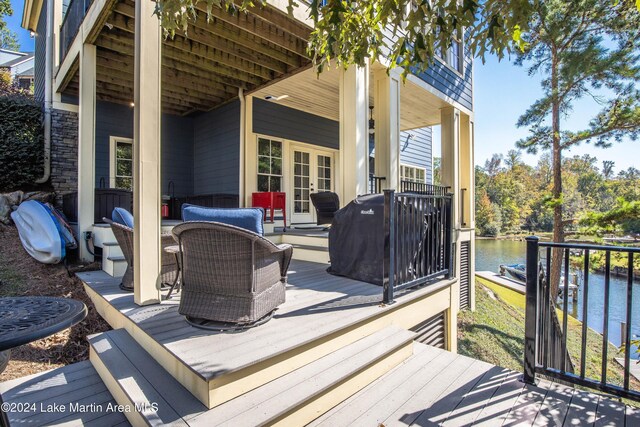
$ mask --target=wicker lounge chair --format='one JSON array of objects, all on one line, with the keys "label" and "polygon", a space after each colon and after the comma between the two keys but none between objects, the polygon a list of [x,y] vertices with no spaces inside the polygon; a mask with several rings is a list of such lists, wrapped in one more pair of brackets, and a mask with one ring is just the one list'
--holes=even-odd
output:
[{"label": "wicker lounge chair", "polygon": [[331,224],[335,214],[339,209],[339,198],[337,194],[333,192],[326,191],[326,192],[311,193],[310,198],[316,210],[317,216],[317,225]]},{"label": "wicker lounge chair", "polygon": [[[114,222],[106,218],[102,218],[104,222],[110,225],[116,239],[122,251],[127,264],[127,268],[120,284],[120,288],[126,291],[133,292],[133,229],[124,225]],[[174,255],[163,250],[161,262],[161,283],[164,285],[171,285],[175,284],[178,268]],[[162,248],[177,244],[171,234],[165,234],[161,236],[161,242]]]},{"label": "wicker lounge chair", "polygon": [[293,250],[291,244],[276,245],[256,233],[237,227],[216,222],[192,221],[177,225],[172,232],[181,247],[182,290],[179,312],[186,316],[188,322],[195,326],[213,330],[240,329],[264,323],[270,319],[275,309],[285,301],[285,289],[288,269]]}]

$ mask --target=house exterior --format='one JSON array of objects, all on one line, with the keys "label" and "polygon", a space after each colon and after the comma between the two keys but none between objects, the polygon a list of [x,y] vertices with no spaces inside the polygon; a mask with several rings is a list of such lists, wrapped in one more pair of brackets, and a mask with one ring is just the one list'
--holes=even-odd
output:
[{"label": "house exterior", "polygon": [[[36,32],[35,73],[35,96],[45,107],[45,152],[52,185],[59,194],[77,192],[77,229],[81,240],[99,232],[94,223],[95,188],[132,188],[135,229],[135,302],[140,305],[160,303],[158,280],[160,253],[161,207],[163,195],[177,197],[222,194],[237,196],[239,206],[251,206],[252,193],[264,191],[286,192],[288,221],[305,225],[316,221],[308,195],[314,191],[336,191],[343,207],[358,195],[370,193],[370,176],[376,176],[381,189],[402,190],[404,182],[432,184],[432,144],[441,144],[442,183],[452,195],[451,244],[454,262],[447,319],[449,337],[446,347],[455,351],[455,320],[459,305],[473,307],[474,224],[473,123],[473,63],[463,39],[455,41],[427,72],[401,77],[401,68],[386,72],[386,58],[364,68],[330,69],[317,76],[305,51],[311,27],[303,5],[288,16],[285,2],[276,1],[233,17],[215,9],[210,22],[201,9],[186,33],[178,32],[172,40],[163,38],[151,3],[126,0],[47,0],[26,0],[22,27]],[[84,244],[80,244],[82,260],[94,260]],[[433,141],[433,126],[440,126],[441,141]]]},{"label": "house exterior", "polygon": [[[95,223],[96,194],[104,187],[133,189],[134,239],[134,294],[118,294],[105,272],[81,276],[87,291],[102,316],[127,339],[133,340],[209,410],[374,332],[395,325],[401,328],[436,327],[443,331],[439,345],[456,352],[456,318],[460,307],[474,307],[473,63],[463,40],[456,40],[426,72],[403,77],[401,68],[387,73],[385,57],[366,67],[328,70],[317,76],[305,49],[311,29],[304,5],[287,15],[287,2],[274,1],[233,17],[215,9],[210,21],[201,9],[185,34],[179,31],[173,39],[164,39],[151,2],[124,0],[47,0],[25,0],[23,27],[37,33],[35,59],[35,95],[45,107],[45,170],[58,194],[77,193],[77,236],[103,242],[103,269],[107,248],[113,248],[102,225]],[[220,195],[236,197],[238,206],[251,206],[253,192],[276,191],[286,193],[287,221],[298,225],[316,222],[308,195],[315,191],[335,191],[344,206],[359,195],[371,192],[371,175],[380,188],[401,192],[408,183],[425,186],[432,183],[432,144],[440,144],[442,186],[449,204],[447,231],[438,238],[438,258],[449,258],[445,276],[416,292],[401,295],[395,305],[378,288],[362,287],[375,300],[373,305],[356,303],[336,318],[330,311],[304,308],[303,300],[321,306],[351,299],[349,282],[335,279],[340,292],[331,288],[325,266],[304,262],[328,260],[326,248],[313,254],[304,238],[279,232],[269,236],[273,241],[294,243],[295,268],[291,271],[294,293],[287,309],[301,320],[285,315],[239,339],[238,349],[245,359],[262,351],[246,364],[236,357],[218,353],[226,338],[218,334],[195,334],[185,326],[186,340],[161,338],[146,327],[160,311],[175,319],[164,326],[181,325],[175,303],[162,301],[159,279],[161,251],[160,232],[172,226],[161,218],[162,195],[178,197]],[[117,380],[96,347],[90,359],[111,392],[120,401]],[[278,325],[285,323],[313,337],[292,339]],[[272,333],[284,336],[263,347],[257,344]],[[93,254],[81,243],[81,259],[92,262]],[[441,141],[433,141],[433,126],[440,126]],[[190,359],[189,345],[203,358]],[[230,364],[226,369],[214,366],[218,361]],[[123,274],[113,265],[109,275]],[[323,406],[326,411],[340,400]],[[411,350],[401,341],[402,352]],[[350,386],[350,394],[362,386]],[[295,295],[304,295],[296,305]],[[385,370],[395,365],[384,362]]]},{"label": "house exterior", "polygon": [[17,52],[5,49],[0,49],[0,70],[4,70],[9,73],[13,82],[21,88],[29,90],[34,81],[34,64],[35,60],[33,52]]}]

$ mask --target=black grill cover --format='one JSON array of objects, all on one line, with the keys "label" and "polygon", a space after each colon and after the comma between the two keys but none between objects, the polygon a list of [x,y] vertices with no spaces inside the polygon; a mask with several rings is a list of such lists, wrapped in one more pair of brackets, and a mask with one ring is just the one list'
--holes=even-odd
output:
[{"label": "black grill cover", "polygon": [[331,273],[382,286],[384,249],[384,194],[372,194],[358,197],[343,208],[336,212],[329,232],[329,251],[331,264],[328,270]]}]

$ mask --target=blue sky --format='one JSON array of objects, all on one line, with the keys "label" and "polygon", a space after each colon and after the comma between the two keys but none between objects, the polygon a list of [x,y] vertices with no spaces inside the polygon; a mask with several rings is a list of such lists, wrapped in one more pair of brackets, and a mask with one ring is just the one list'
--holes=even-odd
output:
[{"label": "blue sky", "polygon": [[[515,125],[518,118],[538,97],[540,90],[538,76],[529,77],[525,68],[517,67],[507,60],[499,61],[491,56],[484,65],[476,59],[474,73],[475,133],[475,152],[476,164],[481,165],[495,153],[504,153],[514,148],[517,140],[527,135],[527,129],[517,129]],[[631,166],[640,168],[640,142],[625,141],[606,149],[597,148],[587,144],[576,147],[565,153],[565,156],[588,154],[595,156],[600,160],[614,160],[616,172]],[[584,128],[590,119],[600,109],[593,100],[585,100],[576,104],[573,114],[563,121],[563,128],[573,130]],[[20,28],[23,0],[12,0],[14,15],[6,18],[10,28],[17,33],[23,50],[31,52],[34,48],[34,42],[29,32]],[[523,153],[523,159],[530,164],[535,164],[538,157]],[[434,154],[438,155],[440,146],[437,142],[434,146]],[[439,141],[439,129],[435,130],[434,141]]]},{"label": "blue sky", "polygon": [[11,0],[11,4],[14,12],[12,16],[4,17],[5,21],[8,23],[8,27],[18,35],[18,36],[22,51],[34,51],[34,40],[30,37],[30,32],[25,30],[20,27],[21,23],[23,4],[23,0]]}]

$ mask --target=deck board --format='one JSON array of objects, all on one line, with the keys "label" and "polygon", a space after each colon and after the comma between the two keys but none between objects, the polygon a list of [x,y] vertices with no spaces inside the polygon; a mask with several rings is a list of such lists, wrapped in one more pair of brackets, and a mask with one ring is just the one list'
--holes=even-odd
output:
[{"label": "deck board", "polygon": [[415,298],[426,295],[448,286],[448,282],[441,282],[399,296],[395,305],[390,307],[381,305],[382,287],[326,273],[327,265],[303,261],[293,260],[289,270],[286,301],[276,312],[273,319],[263,326],[237,333],[205,331],[190,326],[178,312],[179,296],[161,304],[143,307],[135,305],[132,294],[121,291],[118,287],[119,279],[110,277],[103,272],[79,273],[80,279],[151,337],[202,378],[209,381],[225,373],[234,372],[256,363],[284,353],[306,343],[314,341],[362,321],[381,314]]},{"label": "deck board", "polygon": [[596,394],[581,390],[575,390],[571,400],[570,406],[566,417],[563,424],[565,426],[592,426],[595,424],[598,402],[600,397]]},{"label": "deck board", "polygon": [[535,425],[552,426],[588,426],[600,421],[597,425],[626,426],[640,425],[640,410],[602,396],[545,380],[540,380],[537,386],[527,385],[520,381],[521,373],[498,367],[464,356],[454,354],[420,344],[415,344],[418,350],[414,356],[370,385],[311,423],[309,427],[372,426],[425,426],[432,425],[455,426],[531,426]]},{"label": "deck board", "polygon": [[[11,425],[20,425],[24,424],[37,425],[114,425],[118,424],[129,425],[123,413],[114,410],[116,403],[90,362],[85,361],[49,371],[5,382],[0,384],[0,389],[5,403],[34,404],[35,410],[8,413]],[[71,404],[84,405],[75,408]],[[80,409],[77,413],[71,411],[74,409]]]}]

